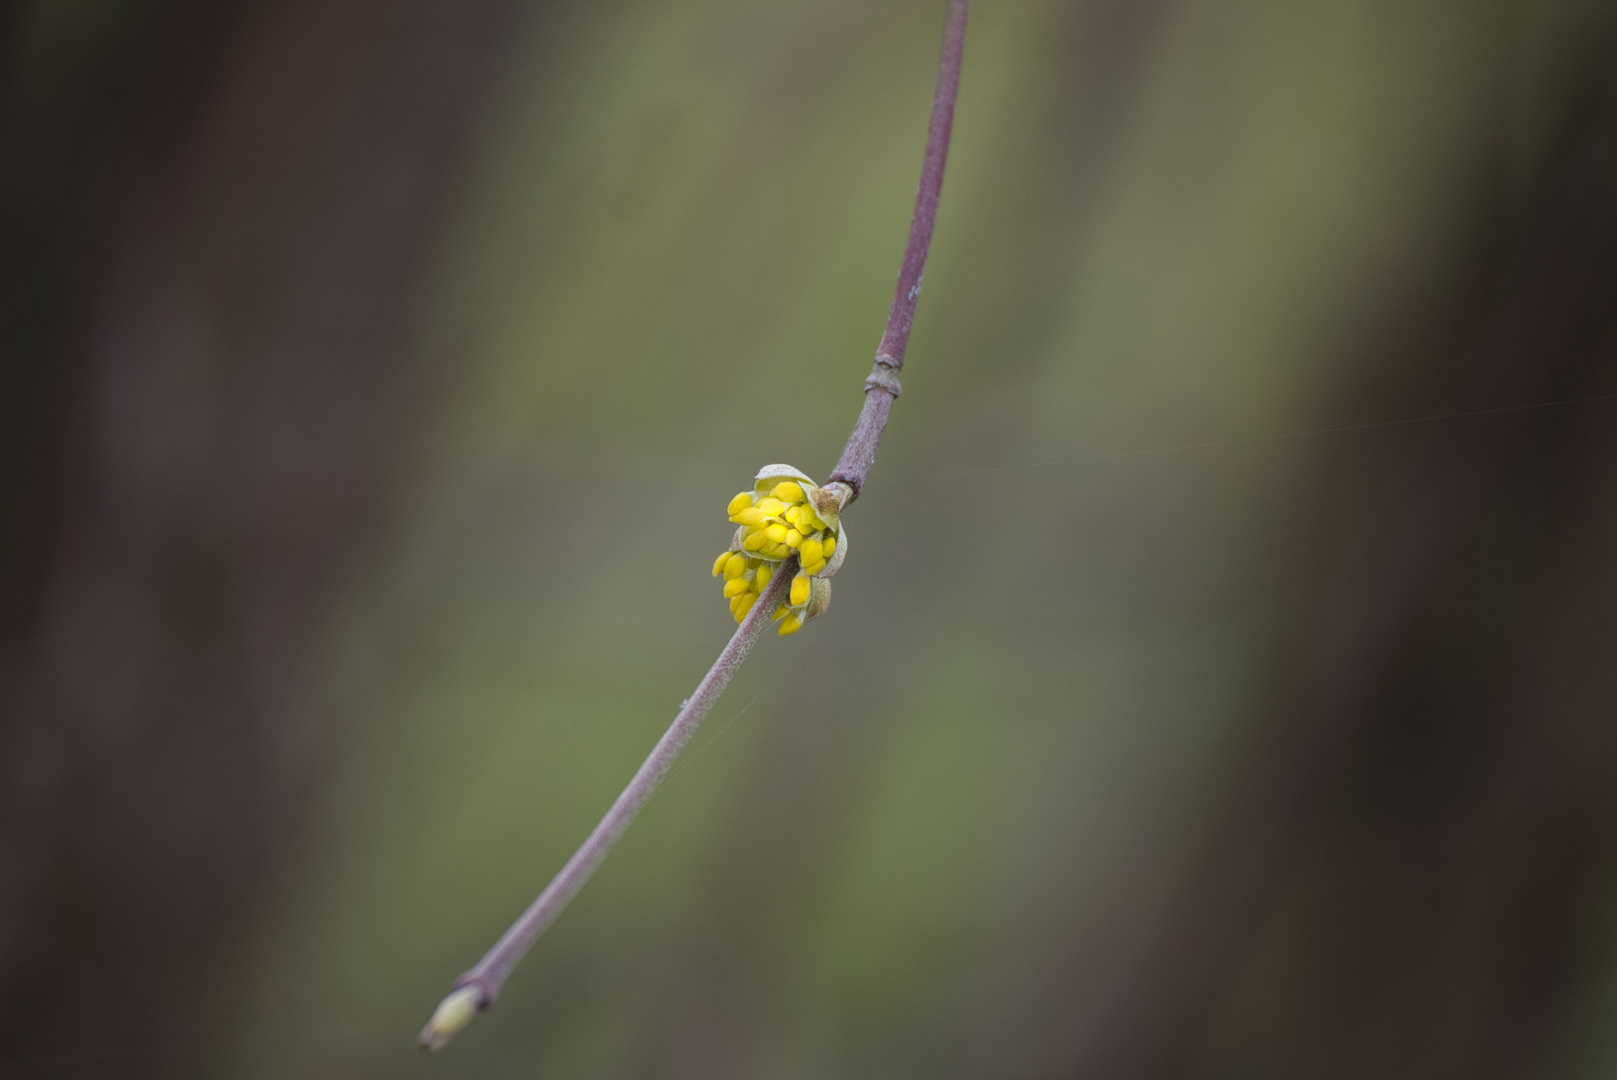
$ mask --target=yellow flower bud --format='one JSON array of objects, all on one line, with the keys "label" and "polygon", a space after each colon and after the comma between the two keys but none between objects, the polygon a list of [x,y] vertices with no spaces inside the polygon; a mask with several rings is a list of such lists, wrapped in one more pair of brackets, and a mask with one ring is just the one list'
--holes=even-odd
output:
[{"label": "yellow flower bud", "polygon": [[830,581],[846,555],[846,535],[840,524],[840,513],[851,493],[846,485],[836,484],[822,490],[810,478],[790,466],[774,465],[759,471],[752,491],[739,494],[727,505],[727,516],[738,525],[729,550],[714,563],[714,576],[724,578],[724,592],[733,615],[740,623],[782,565],[795,558],[798,565],[785,602],[778,604],[770,616],[780,623],[780,634],[788,636],[825,611],[830,599]]}]

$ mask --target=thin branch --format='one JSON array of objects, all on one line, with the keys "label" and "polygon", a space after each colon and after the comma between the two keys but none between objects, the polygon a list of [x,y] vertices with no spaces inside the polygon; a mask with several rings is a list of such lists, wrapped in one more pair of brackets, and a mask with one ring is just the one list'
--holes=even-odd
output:
[{"label": "thin branch", "polygon": [[[454,1036],[476,1010],[492,1006],[509,974],[537,939],[585,883],[655,791],[764,630],[770,625],[772,613],[785,598],[796,570],[795,555],[776,572],[707,673],[606,815],[542,892],[477,964],[456,980],[455,989],[418,1036],[422,1047],[435,1050]],[[449,1031],[441,1018],[447,1007],[451,1018],[465,1017]]]},{"label": "thin branch", "polygon": [[[795,556],[780,567],[695,691],[603,819],[545,889],[476,965],[461,976],[418,1036],[419,1045],[431,1051],[442,1047],[463,1029],[477,1011],[493,1006],[509,973],[592,874],[657,789],[687,742],[711,709],[785,597],[796,570]],[[897,375],[903,361],[937,211],[957,96],[968,0],[950,0],[920,184],[894,300],[866,390],[865,404],[827,488],[836,488],[843,505],[857,497],[873,461],[879,440],[900,389]]]},{"label": "thin branch", "polygon": [[957,98],[967,14],[967,0],[952,0],[947,18],[921,176],[914,213],[892,305],[871,373],[865,382],[866,398],[857,423],[829,480],[844,483],[851,489],[850,499],[858,497],[873,462],[879,441],[901,388],[898,376],[904,361],[916,303],[919,296],[939,202]]}]

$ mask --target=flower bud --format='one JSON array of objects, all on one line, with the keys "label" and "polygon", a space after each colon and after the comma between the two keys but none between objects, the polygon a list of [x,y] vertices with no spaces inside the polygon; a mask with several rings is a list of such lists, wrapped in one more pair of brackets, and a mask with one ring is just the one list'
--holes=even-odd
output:
[{"label": "flower bud", "polygon": [[786,601],[771,616],[781,623],[780,634],[788,635],[825,611],[830,599],[830,578],[838,571],[846,554],[847,542],[839,517],[852,492],[840,482],[821,488],[796,468],[778,464],[764,467],[756,476],[752,490],[739,493],[727,504],[727,516],[738,526],[729,548],[713,563],[713,576],[722,579],[724,593],[739,624],[780,564],[796,558],[795,576]]}]

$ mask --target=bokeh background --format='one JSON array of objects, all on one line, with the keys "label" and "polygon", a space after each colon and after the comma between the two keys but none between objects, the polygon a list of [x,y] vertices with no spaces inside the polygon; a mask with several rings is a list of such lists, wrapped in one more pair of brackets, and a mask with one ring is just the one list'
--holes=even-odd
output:
[{"label": "bokeh background", "polygon": [[979,0],[972,12],[953,151],[901,400],[850,528],[852,546],[830,614],[790,641],[765,640],[619,849],[460,1043],[427,1059],[412,1038],[437,999],[544,883],[613,798],[733,628],[707,568],[729,537],[722,507],[762,463],[785,460],[823,478],[854,418],[908,226],[942,21],[940,0],[127,0],[20,0],[4,9],[0,139],[0,1075],[22,1077],[1609,1078],[1617,1067],[1617,14],[1598,0]]}]

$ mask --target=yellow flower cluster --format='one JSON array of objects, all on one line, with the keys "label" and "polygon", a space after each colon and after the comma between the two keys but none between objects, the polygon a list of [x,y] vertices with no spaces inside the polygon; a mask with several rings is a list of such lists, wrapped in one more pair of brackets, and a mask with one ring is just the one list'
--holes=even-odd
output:
[{"label": "yellow flower cluster", "polygon": [[743,549],[767,559],[784,560],[795,551],[799,555],[800,565],[805,573],[811,575],[825,568],[828,557],[835,553],[836,535],[816,515],[800,483],[787,480],[774,485],[765,496],[758,492],[744,492],[737,495],[728,506],[730,520],[744,527]]},{"label": "yellow flower cluster", "polygon": [[724,593],[736,622],[741,622],[782,564],[796,556],[799,564],[787,600],[773,612],[782,636],[790,635],[823,611],[830,601],[830,577],[841,564],[839,547],[843,542],[837,503],[804,475],[786,466],[771,466],[759,474],[754,490],[736,495],[727,506],[729,519],[739,526],[730,547],[713,564],[713,576],[724,580]]}]

